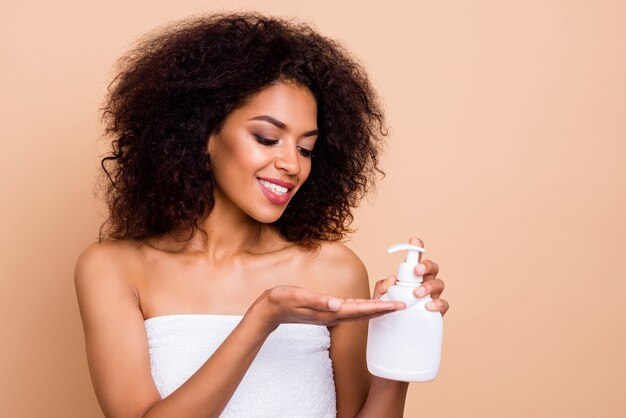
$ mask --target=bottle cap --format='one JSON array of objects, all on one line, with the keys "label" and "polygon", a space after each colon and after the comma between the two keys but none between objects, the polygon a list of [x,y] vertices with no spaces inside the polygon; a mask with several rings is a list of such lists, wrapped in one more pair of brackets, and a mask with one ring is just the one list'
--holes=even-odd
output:
[{"label": "bottle cap", "polygon": [[407,250],[407,254],[405,262],[399,264],[397,276],[400,282],[421,283],[423,280],[423,276],[415,274],[415,268],[419,262],[419,253],[425,253],[424,248],[412,244],[402,243],[391,245],[387,250],[388,253],[392,253],[403,250]]}]

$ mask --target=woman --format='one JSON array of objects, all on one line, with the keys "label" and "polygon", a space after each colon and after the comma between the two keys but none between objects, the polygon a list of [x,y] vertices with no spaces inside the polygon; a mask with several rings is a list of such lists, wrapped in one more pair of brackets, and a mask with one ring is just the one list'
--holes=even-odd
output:
[{"label": "woman", "polygon": [[[370,300],[367,272],[361,260],[340,242],[352,218],[351,212],[372,182],[380,147],[384,116],[364,71],[341,45],[316,33],[308,25],[251,13],[221,13],[180,22],[144,39],[120,61],[120,70],[111,87],[104,110],[107,133],[114,137],[112,153],[101,162],[109,180],[107,232],[83,251],[76,262],[75,283],[85,335],[90,374],[100,406],[107,417],[304,416],[402,416],[408,383],[372,377],[365,366],[367,320],[406,307],[400,302],[383,302],[378,299],[396,281],[395,275],[379,281]],[[439,297],[444,288],[435,262],[424,260],[418,269],[425,277],[424,288],[434,299],[432,310],[445,314],[449,305]]]}]

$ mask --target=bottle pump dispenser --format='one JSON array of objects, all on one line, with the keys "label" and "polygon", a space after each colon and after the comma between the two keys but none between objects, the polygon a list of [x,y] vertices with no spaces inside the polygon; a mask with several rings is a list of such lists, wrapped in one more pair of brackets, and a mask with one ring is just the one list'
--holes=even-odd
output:
[{"label": "bottle pump dispenser", "polygon": [[419,262],[419,253],[426,252],[423,248],[412,244],[400,243],[387,248],[387,252],[392,253],[403,250],[407,251],[405,262],[399,264],[397,275],[398,281],[379,299],[405,302],[407,309],[393,312],[371,319],[369,323],[366,355],[368,371],[374,375],[393,380],[411,382],[426,382],[434,379],[438,372],[440,363],[443,325],[441,312],[427,310],[425,304],[432,300],[429,294],[420,298],[414,295],[414,290],[422,284],[423,277],[416,274],[414,270]]}]

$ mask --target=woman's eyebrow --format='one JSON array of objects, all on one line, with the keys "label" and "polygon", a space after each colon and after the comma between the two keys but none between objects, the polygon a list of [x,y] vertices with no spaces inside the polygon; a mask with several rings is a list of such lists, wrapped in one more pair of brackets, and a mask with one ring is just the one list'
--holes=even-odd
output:
[{"label": "woman's eyebrow", "polygon": [[[265,121],[271,123],[277,127],[281,129],[286,129],[287,125],[284,123],[268,115],[259,115],[248,120],[260,120]],[[318,130],[316,129],[304,133],[302,136],[304,137],[309,136],[313,136],[318,135]]]}]

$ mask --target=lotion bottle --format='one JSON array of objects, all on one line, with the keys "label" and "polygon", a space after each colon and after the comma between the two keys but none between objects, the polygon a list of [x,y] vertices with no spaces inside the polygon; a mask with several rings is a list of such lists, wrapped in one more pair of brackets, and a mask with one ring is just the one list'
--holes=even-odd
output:
[{"label": "lotion bottle", "polygon": [[423,277],[415,274],[414,270],[419,261],[419,253],[426,252],[423,248],[412,244],[400,243],[387,248],[388,253],[407,250],[406,260],[399,265],[397,276],[398,280],[380,299],[387,301],[403,301],[406,305],[406,309],[389,313],[369,320],[366,358],[368,370],[373,375],[392,380],[410,382],[424,382],[434,380],[439,370],[442,344],[443,320],[440,312],[427,310],[425,304],[432,300],[429,294],[421,298],[414,295],[414,290],[422,284]]}]

